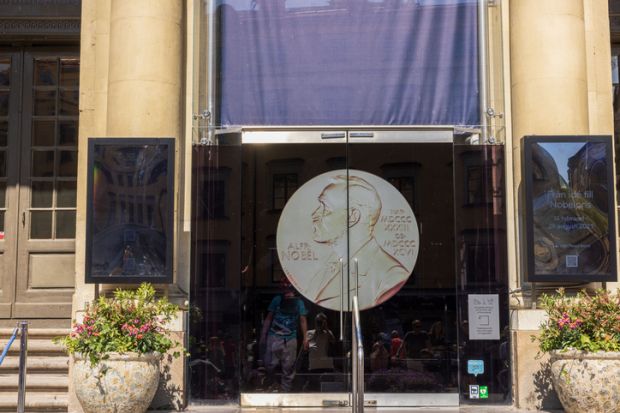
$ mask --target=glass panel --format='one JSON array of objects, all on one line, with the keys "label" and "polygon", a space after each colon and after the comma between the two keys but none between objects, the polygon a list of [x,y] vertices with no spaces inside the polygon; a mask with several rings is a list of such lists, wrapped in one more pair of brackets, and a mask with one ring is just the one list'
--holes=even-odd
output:
[{"label": "glass panel", "polygon": [[73,177],[77,176],[77,151],[60,151],[60,156],[59,165],[58,176],[69,177]]},{"label": "glass panel", "polygon": [[[167,139],[152,141],[137,139],[117,139],[94,142],[88,155],[92,162],[92,168],[89,173],[92,178],[92,212],[88,225],[93,230],[88,249],[91,253],[89,259],[90,267],[87,271],[91,280],[105,279],[109,281],[114,277],[125,279],[132,277],[161,281],[165,277],[171,277],[171,265],[172,229],[169,225],[169,215],[173,209],[169,180],[172,176],[166,172],[171,165],[169,154],[173,140]],[[120,177],[128,178],[132,176],[140,178],[140,187],[129,188],[125,185],[120,185]],[[77,152],[63,151],[71,161],[74,177]],[[138,213],[138,208],[142,209],[142,214]]]},{"label": "glass panel", "polygon": [[55,142],[55,121],[51,120],[34,120],[32,134],[33,134],[32,143],[33,146],[54,146]]},{"label": "glass panel", "polygon": [[79,84],[79,59],[61,59],[60,63],[61,67],[61,79],[60,84],[64,87],[77,87]]},{"label": "glass panel", "polygon": [[52,207],[53,195],[53,186],[52,182],[32,182],[32,186],[31,205],[34,208],[47,208]]},{"label": "glass panel", "polygon": [[5,182],[0,182],[0,208],[5,208],[6,206],[6,189],[7,183]]},{"label": "glass panel", "polygon": [[76,207],[76,182],[74,181],[64,182],[66,181],[58,181],[57,184],[57,207],[65,208],[68,207]]},{"label": "glass panel", "polygon": [[79,100],[79,93],[77,90],[73,91],[69,90],[60,90],[60,115],[65,116],[77,116],[79,112],[79,108],[78,104]]},{"label": "glass panel", "polygon": [[59,145],[64,146],[77,146],[78,125],[78,121],[59,121]]},{"label": "glass panel", "polygon": [[[452,202],[452,144],[379,143],[349,144],[349,206],[353,212],[363,197],[354,178],[364,179],[375,189],[380,201],[376,222],[362,237],[363,247],[356,247],[360,242],[357,235],[363,219],[350,227],[351,260],[357,260],[355,272],[364,276],[362,283],[376,284],[375,303],[381,304],[361,312],[364,347],[369,359],[365,373],[366,391],[376,393],[458,393],[458,341],[456,281],[454,266],[454,211]],[[416,192],[411,189],[414,178],[424,199],[416,199]],[[425,229],[423,238],[414,227]],[[417,169],[425,172],[413,178]],[[373,253],[373,243],[381,247]],[[387,263],[393,267],[383,270]],[[360,306],[364,296],[360,293]],[[376,279],[369,278],[375,273]]]},{"label": "glass panel", "polygon": [[8,140],[8,122],[4,121],[0,121],[0,146],[4,147],[7,146]]},{"label": "glass panel", "polygon": [[0,149],[0,177],[2,178],[6,177],[7,165],[6,166],[7,158],[7,154],[6,150],[2,149]]},{"label": "glass panel", "polygon": [[34,82],[36,86],[53,86],[57,84],[57,63],[56,59],[52,60],[45,60],[35,59],[35,82]]},{"label": "glass panel", "polygon": [[0,116],[8,116],[10,91],[0,91]]},{"label": "glass panel", "polygon": [[[346,281],[347,267],[339,259],[346,259],[347,232],[346,219],[346,179],[331,189],[332,178],[346,176],[346,170],[337,167],[345,161],[346,145],[316,143],[284,145],[243,145],[243,163],[247,165],[247,171],[242,178],[251,184],[243,186],[241,215],[248,219],[242,230],[242,256],[252,255],[257,259],[248,265],[241,295],[248,297],[242,316],[242,348],[252,344],[256,340],[261,343],[256,359],[246,363],[249,370],[260,374],[261,364],[269,365],[271,359],[276,369],[271,374],[269,383],[259,383],[242,376],[241,390],[245,392],[293,392],[297,393],[346,392],[349,388],[349,363],[347,358],[351,338],[349,313],[344,314],[344,343],[336,340],[340,335],[340,308],[348,309],[347,289],[342,287]],[[299,364],[294,374],[286,374],[287,364],[292,364],[303,347],[303,340],[308,340],[310,348],[307,360]],[[289,345],[289,359],[279,357],[272,347],[273,343]],[[298,159],[303,158],[303,162],[281,163],[281,159]],[[290,332],[280,330],[280,325],[285,319]],[[255,182],[248,172],[257,170],[259,175]],[[303,316],[309,328],[304,333],[301,321]],[[230,191],[234,193],[234,182],[229,182]],[[316,403],[320,406],[323,398],[317,396]],[[329,170],[334,176],[324,177]],[[285,373],[278,373],[280,367]]]},{"label": "glass panel", "polygon": [[54,174],[54,151],[40,151],[32,150],[32,156],[31,177],[52,177]]},{"label": "glass panel", "polygon": [[10,84],[10,72],[11,68],[10,59],[0,59],[0,86],[9,86]]},{"label": "glass panel", "polygon": [[30,239],[50,239],[52,234],[52,211],[31,211],[31,232]]},{"label": "glass panel", "polygon": [[39,116],[52,116],[56,114],[56,91],[34,91],[34,115]]},{"label": "glass panel", "polygon": [[56,239],[64,239],[75,238],[76,215],[76,211],[57,211],[56,222]]},{"label": "glass panel", "polygon": [[[511,386],[509,320],[509,289],[508,284],[506,230],[504,168],[504,145],[454,145],[454,188],[456,256],[456,271],[458,275],[460,344],[459,348],[461,364],[460,375],[461,394],[468,394],[470,384],[484,383],[488,388],[488,399],[467,400],[471,403],[504,403],[510,401]],[[492,328],[480,325],[480,314],[469,314],[469,300],[481,300],[494,301],[494,310],[488,323]],[[468,360],[476,361],[484,366],[484,372],[475,378],[467,372]],[[475,196],[472,204],[472,186]],[[486,200],[486,194],[490,194],[491,198]],[[483,297],[472,297],[472,295],[483,295]],[[479,181],[473,182],[475,176]]]}]

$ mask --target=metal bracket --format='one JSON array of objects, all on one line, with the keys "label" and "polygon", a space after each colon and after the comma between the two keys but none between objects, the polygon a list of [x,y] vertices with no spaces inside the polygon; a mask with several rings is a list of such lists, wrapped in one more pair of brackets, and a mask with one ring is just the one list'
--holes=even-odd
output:
[{"label": "metal bracket", "polygon": [[211,113],[209,110],[205,110],[200,114],[194,114],[193,117],[194,120],[201,120],[210,119],[211,117]]},{"label": "metal bracket", "polygon": [[487,116],[491,117],[492,118],[503,118],[504,114],[502,113],[496,113],[494,109],[492,107],[488,107],[486,111]]}]

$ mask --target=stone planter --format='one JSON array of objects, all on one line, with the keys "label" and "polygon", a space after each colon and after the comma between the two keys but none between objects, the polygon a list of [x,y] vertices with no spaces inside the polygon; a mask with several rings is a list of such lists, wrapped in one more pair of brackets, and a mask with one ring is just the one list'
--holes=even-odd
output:
[{"label": "stone planter", "polygon": [[620,352],[602,352],[590,353],[572,350],[564,352],[552,351],[550,355],[552,382],[566,413],[620,413]]},{"label": "stone planter", "polygon": [[151,353],[142,355],[134,353],[119,354],[111,352],[109,358],[92,367],[88,359],[83,358],[78,354],[74,355],[74,363],[72,372],[73,384],[76,395],[85,413],[144,413],[148,408],[158,388],[160,371],[159,364],[161,357],[160,353]]}]

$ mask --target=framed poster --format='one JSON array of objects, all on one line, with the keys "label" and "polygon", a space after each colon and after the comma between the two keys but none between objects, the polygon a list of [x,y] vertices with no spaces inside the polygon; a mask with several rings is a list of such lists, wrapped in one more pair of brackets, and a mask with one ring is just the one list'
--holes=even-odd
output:
[{"label": "framed poster", "polygon": [[156,283],[172,283],[174,192],[174,138],[90,138],[88,148],[88,190],[86,241],[86,283],[135,283],[145,281]]},{"label": "framed poster", "polygon": [[527,265],[529,281],[553,281],[570,282],[613,281],[617,279],[616,270],[615,205],[614,200],[612,146],[612,136],[525,136],[523,173],[526,197]]}]

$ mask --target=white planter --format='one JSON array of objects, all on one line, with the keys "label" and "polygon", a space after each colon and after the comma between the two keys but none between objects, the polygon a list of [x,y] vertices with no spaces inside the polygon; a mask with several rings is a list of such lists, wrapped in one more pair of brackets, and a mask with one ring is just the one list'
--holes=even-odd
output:
[{"label": "white planter", "polygon": [[553,385],[564,408],[567,413],[620,413],[620,352],[602,352],[590,353],[572,350],[564,352],[554,351],[550,352],[551,369]]},{"label": "white planter", "polygon": [[159,381],[159,362],[162,356],[158,353],[151,353],[142,355],[135,353],[120,354],[111,352],[108,359],[100,361],[97,365],[91,366],[90,361],[82,358],[78,353],[74,355],[74,363],[72,373],[73,383],[76,395],[85,413],[144,413],[148,408],[157,390]]}]

